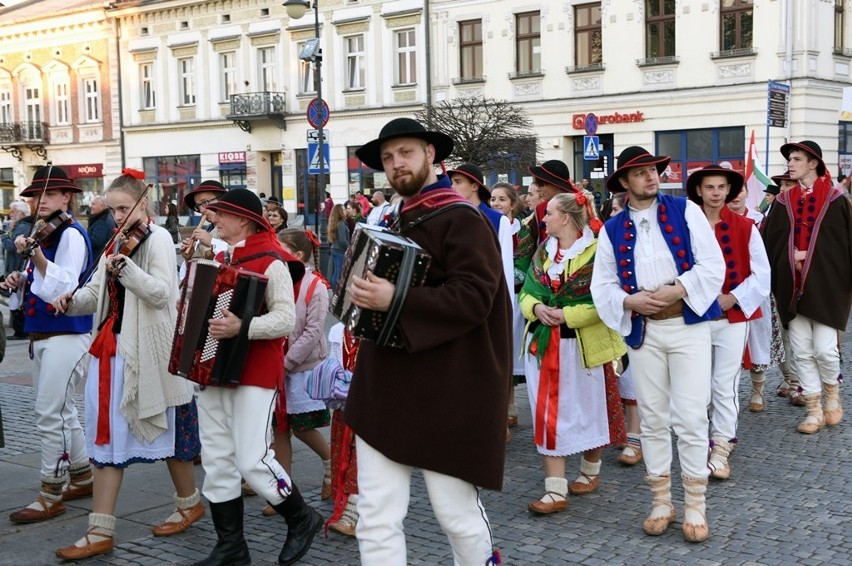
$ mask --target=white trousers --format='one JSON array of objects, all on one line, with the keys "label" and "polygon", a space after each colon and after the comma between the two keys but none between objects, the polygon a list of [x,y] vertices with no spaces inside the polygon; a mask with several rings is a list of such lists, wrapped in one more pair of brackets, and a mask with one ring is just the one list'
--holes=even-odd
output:
[{"label": "white trousers", "polygon": [[676,434],[682,475],[701,478],[709,475],[707,461],[709,440],[707,408],[711,394],[711,328],[708,322],[686,325],[681,317],[659,321],[647,320],[645,340],[641,348],[628,350],[640,414],[643,455],[648,475],[670,475],[672,460],[670,425]]},{"label": "white trousers", "polygon": [[820,393],[822,389],[820,381],[827,384],[837,384],[840,371],[840,361],[837,340],[837,330],[798,314],[788,325],[788,334],[792,351],[792,358],[794,367],[804,394]]},{"label": "white trousers", "polygon": [[712,340],[712,386],[710,424],[710,438],[719,438],[726,441],[734,440],[736,436],[739,407],[738,386],[743,355],[747,341],[749,322],[730,323],[727,319],[710,321]]},{"label": "white trousers", "polygon": [[[389,459],[356,436],[356,450],[358,457],[358,484],[359,490],[357,507],[359,515],[356,531],[362,566],[404,566],[408,563],[403,523],[408,511],[412,468]],[[438,522],[450,541],[456,566],[484,566],[492,554],[492,540],[489,522],[474,485],[460,479],[428,470],[422,470],[432,507]]]},{"label": "white trousers", "polygon": [[274,458],[274,451],[270,448],[271,436],[271,418],[277,391],[253,386],[239,386],[235,388],[213,387],[204,388],[198,396],[199,428],[202,451],[202,462],[205,472],[203,493],[210,502],[219,503],[232,500],[241,496],[241,477],[262,497],[273,505],[283,502],[284,496],[278,491],[278,478],[283,478],[289,487],[292,481],[286,472]]},{"label": "white trousers", "polygon": [[91,335],[87,333],[55,336],[32,343],[32,376],[35,393],[35,405],[36,425],[41,441],[41,476],[45,480],[56,484],[55,469],[64,451],[68,452],[72,466],[89,463],[84,433],[74,401],[74,395],[83,375],[82,365],[78,363],[89,347]]}]

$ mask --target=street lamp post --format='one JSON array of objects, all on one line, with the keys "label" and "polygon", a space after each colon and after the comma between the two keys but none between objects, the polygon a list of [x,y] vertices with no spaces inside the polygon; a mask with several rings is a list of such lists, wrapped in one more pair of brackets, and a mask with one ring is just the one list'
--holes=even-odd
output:
[{"label": "street lamp post", "polygon": [[[320,31],[318,5],[318,0],[314,0],[313,7],[315,18],[314,26],[315,30],[315,42],[307,44],[298,57],[314,64],[314,83],[316,94],[315,102],[316,108],[316,113],[319,117],[317,129],[318,174],[316,184],[316,207],[315,224],[317,235],[321,237],[319,227],[320,207],[325,191],[325,177],[324,148],[325,144],[322,113],[324,105],[322,95],[321,67],[322,63],[322,52],[319,45]],[[302,18],[311,4],[306,0],[286,0],[283,4],[290,18],[297,19]]]}]

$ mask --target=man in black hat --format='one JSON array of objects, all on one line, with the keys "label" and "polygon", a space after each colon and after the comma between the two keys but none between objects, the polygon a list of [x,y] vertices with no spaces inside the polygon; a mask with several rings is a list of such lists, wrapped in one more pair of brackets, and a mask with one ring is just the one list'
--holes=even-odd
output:
[{"label": "man in black hat", "polygon": [[[514,247],[509,219],[497,211],[491,208],[490,203],[491,192],[485,183],[483,174],[479,167],[470,163],[464,163],[455,169],[446,171],[454,189],[482,212],[492,225],[498,238],[501,252],[502,263],[507,284],[511,282],[514,288],[513,261]],[[513,287],[509,292],[514,292]]]},{"label": "man in black hat", "polygon": [[[200,213],[201,217],[198,225],[193,231],[190,237],[183,240],[182,245],[183,254],[186,259],[197,258],[204,258],[211,259],[219,252],[227,248],[227,243],[219,238],[213,222],[215,215],[208,207],[217,201],[219,197],[227,192],[227,188],[219,182],[214,180],[205,180],[184,195],[184,202],[187,208]],[[184,273],[182,268],[181,278]]]},{"label": "man in black hat", "polygon": [[[738,391],[740,370],[749,328],[753,321],[769,319],[771,313],[762,311],[761,306],[769,296],[770,270],[764,246],[756,225],[751,219],[732,210],[729,205],[745,192],[743,176],[739,172],[714,165],[709,165],[691,174],[687,180],[687,194],[690,200],[700,206],[715,234],[716,239],[725,259],[726,269],[723,285],[717,300],[723,311],[722,316],[710,322],[713,360],[712,364],[710,422],[711,452],[708,464],[713,478],[725,480],[730,476],[729,456],[737,442],[737,424],[739,409]],[[764,374],[752,372],[753,399],[758,396],[762,404]]]},{"label": "man in black hat", "polygon": [[[568,166],[560,160],[549,160],[537,166],[530,167],[529,171],[533,175],[539,198],[532,207],[532,213],[523,220],[520,230],[517,235],[517,242],[514,264],[515,272],[523,279],[529,268],[535,249],[548,237],[544,223],[547,204],[552,197],[561,192],[574,192],[578,190],[571,180]],[[534,194],[531,183],[530,194]]]},{"label": "man in black hat", "polygon": [[91,337],[92,316],[72,316],[56,313],[52,303],[63,294],[73,291],[92,263],[92,250],[86,230],[67,213],[74,195],[82,192],[60,168],[51,165],[38,168],[31,184],[20,195],[34,198],[37,203],[37,223],[51,223],[55,228],[50,234],[37,230],[35,237],[21,235],[14,241],[17,251],[30,258],[25,273],[16,272],[9,275],[2,286],[23,291],[25,319],[24,331],[30,335],[30,356],[33,361],[32,374],[36,397],[35,407],[36,425],[41,441],[41,490],[35,502],[11,514],[9,519],[15,523],[33,523],[47,520],[65,512],[64,501],[90,496],[92,492],[92,473],[83,429],[79,420],[73,394],[82,378],[82,372],[78,362],[88,349]]},{"label": "man in black hat", "polygon": [[839,391],[840,370],[837,331],[845,330],[852,305],[852,206],[841,190],[834,187],[823,159],[821,147],[811,140],[782,145],[781,152],[786,160],[791,180],[797,183],[793,188],[780,194],[765,224],[764,237],[772,271],[772,286],[782,323],[788,328],[793,360],[807,408],[807,416],[796,429],[803,434],[814,434],[826,425],[837,425],[843,417]]},{"label": "man in black hat", "polygon": [[672,452],[670,426],[676,432],[685,498],[684,536],[688,541],[699,542],[710,536],[705,514],[705,495],[709,471],[707,466],[708,426],[707,408],[711,393],[711,320],[723,315],[717,300],[721,290],[726,266],[712,229],[698,206],[681,197],[659,194],[660,176],[671,160],[667,156],[654,156],[639,146],[630,146],[620,154],[616,171],[605,182],[610,193],[627,192],[626,206],[600,231],[591,287],[595,306],[603,322],[625,337],[641,419],[642,447],[647,473],[645,478],[654,496],[652,510],[642,527],[648,535],[661,535],[677,517],[670,498]]},{"label": "man in black hat", "polygon": [[[401,309],[399,327],[405,343],[402,348],[381,347],[362,340],[344,415],[356,435],[359,486],[357,535],[363,566],[405,565],[407,553],[402,525],[408,510],[411,468],[421,468],[435,515],[448,537],[458,564],[495,564],[490,526],[478,496],[478,487],[502,489],[511,358],[511,305],[501,265],[499,248],[492,229],[479,211],[453,190],[449,178],[436,174],[434,165],[451,155],[453,140],[443,133],[428,131],[418,121],[400,117],[383,126],[378,138],[357,149],[358,158],[373,169],[384,171],[392,187],[404,200],[393,226],[428,252],[433,257],[424,286],[410,288]],[[349,295],[356,306],[382,312],[389,308],[395,287],[388,281],[369,274],[365,280],[354,276]]]},{"label": "man in black hat", "polygon": [[286,540],[278,558],[279,566],[294,564],[307,552],[322,524],[322,516],[305,503],[298,489],[276,459],[268,443],[269,424],[275,405],[276,392],[284,377],[284,340],[293,328],[295,319],[293,285],[304,273],[304,266],[282,249],[271,227],[263,217],[261,201],[252,191],[237,188],[223,194],[207,207],[215,213],[214,222],[228,249],[216,255],[217,260],[247,271],[264,274],[267,278],[264,313],[252,318],[244,329],[242,320],[235,314],[226,310],[223,316],[209,320],[209,335],[218,340],[233,338],[246,331],[249,342],[245,365],[240,369],[240,385],[235,388],[210,386],[203,388],[198,397],[199,427],[205,476],[203,492],[209,502],[218,540],[209,557],[196,565],[223,564],[250,564],[250,556],[243,532],[243,505],[240,476],[283,517],[288,527]]}]

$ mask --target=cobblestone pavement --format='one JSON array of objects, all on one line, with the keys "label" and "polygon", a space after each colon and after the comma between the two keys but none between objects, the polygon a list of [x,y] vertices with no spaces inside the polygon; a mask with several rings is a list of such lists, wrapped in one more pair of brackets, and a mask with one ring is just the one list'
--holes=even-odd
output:
[{"label": "cobblestone pavement", "polygon": [[[852,397],[847,386],[842,389],[847,415],[842,424],[808,437],[794,431],[805,410],[791,406],[783,399],[767,395],[767,412],[758,415],[747,412],[749,386],[746,373],[739,394],[744,408],[740,418],[739,445],[731,460],[733,472],[730,481],[711,483],[708,492],[708,515],[712,537],[703,545],[684,542],[681,529],[683,495],[675,468],[674,497],[680,520],[661,537],[647,537],[640,526],[649,509],[650,495],[642,480],[643,468],[618,465],[616,448],[604,451],[600,490],[588,496],[571,497],[568,512],[542,517],[529,515],[526,504],[543,493],[543,471],[532,442],[531,419],[523,385],[517,391],[521,418],[508,447],[503,491],[481,493],[504,564],[595,564],[803,565],[852,564],[852,488],[846,477],[852,467]],[[208,515],[185,533],[166,539],[154,538],[147,531],[171,511],[171,486],[164,467],[136,465],[128,470],[118,504],[117,546],[113,554],[84,561],[88,565],[138,565],[189,564],[207,555],[216,538]],[[33,392],[29,384],[25,342],[10,342],[6,359],[0,367],[0,391],[7,446],[0,450],[0,473],[4,488],[0,511],[5,514],[32,501],[37,480],[39,461],[32,418]],[[71,543],[84,532],[90,499],[68,503],[68,512],[45,524],[15,525],[0,517],[0,564],[58,564],[52,550]],[[415,471],[410,511],[405,524],[408,542],[408,563],[424,565],[453,564],[448,543],[437,525],[428,502],[421,476]],[[286,529],[282,519],[261,517],[261,503],[256,497],[246,499],[246,532],[254,564],[275,564]],[[302,565],[358,564],[357,541],[331,533],[317,539]],[[302,448],[296,450],[293,475],[309,502],[328,517],[332,504],[319,501],[320,467],[316,456]],[[844,374],[852,376],[852,332],[844,334]],[[775,369],[768,376],[767,390],[772,392],[781,378]],[[569,479],[579,470],[579,455],[568,461]]]}]

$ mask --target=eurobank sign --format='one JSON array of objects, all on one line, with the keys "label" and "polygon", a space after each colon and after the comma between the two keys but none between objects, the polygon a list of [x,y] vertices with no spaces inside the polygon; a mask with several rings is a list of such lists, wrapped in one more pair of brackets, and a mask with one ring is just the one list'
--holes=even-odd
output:
[{"label": "eurobank sign", "polygon": [[644,122],[644,113],[639,111],[628,113],[621,113],[617,112],[609,114],[584,113],[578,114],[573,114],[572,119],[572,125],[573,129],[584,130],[586,121],[589,115],[593,115],[597,120],[598,125]]}]

